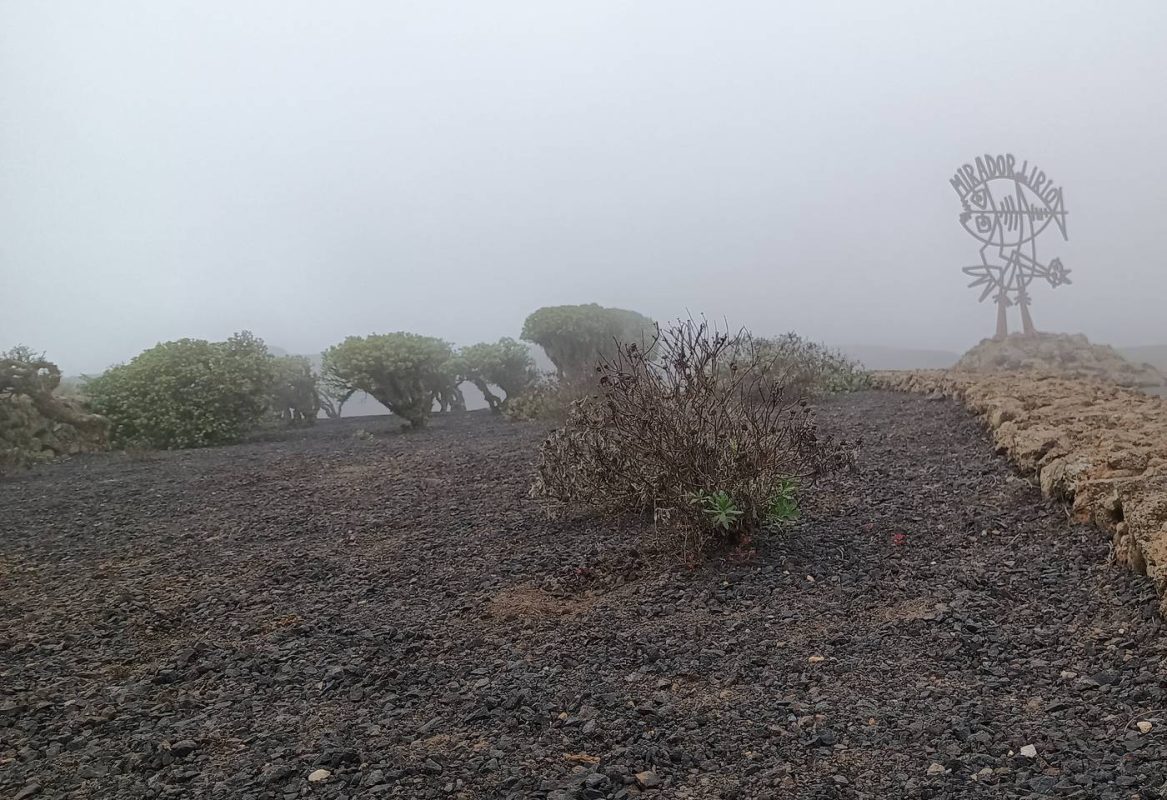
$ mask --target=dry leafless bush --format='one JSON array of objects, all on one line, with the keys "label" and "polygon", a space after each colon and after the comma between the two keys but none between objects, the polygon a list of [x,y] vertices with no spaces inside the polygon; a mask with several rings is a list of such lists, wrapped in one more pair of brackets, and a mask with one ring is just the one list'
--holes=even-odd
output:
[{"label": "dry leafless bush", "polygon": [[707,323],[688,320],[659,331],[656,341],[647,349],[631,344],[621,346],[614,357],[597,365],[599,391],[576,402],[565,424],[544,442],[533,494],[554,505],[583,505],[602,512],[651,511],[656,522],[676,535],[684,551],[695,555],[717,540],[732,540],[766,525],[787,521],[796,514],[797,492],[823,473],[849,464],[851,452],[845,444],[820,435],[806,401],[775,383],[744,332],[732,335],[714,330]]}]

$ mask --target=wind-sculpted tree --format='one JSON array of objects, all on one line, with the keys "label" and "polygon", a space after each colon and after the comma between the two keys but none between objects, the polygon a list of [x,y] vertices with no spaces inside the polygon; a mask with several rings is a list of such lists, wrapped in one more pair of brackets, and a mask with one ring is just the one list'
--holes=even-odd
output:
[{"label": "wind-sculpted tree", "polygon": [[556,368],[559,379],[575,380],[590,375],[599,359],[614,356],[620,344],[635,343],[644,350],[648,350],[656,331],[652,320],[634,311],[603,307],[595,304],[542,307],[528,316],[523,327],[521,339],[541,346]]},{"label": "wind-sculpted tree", "polygon": [[319,406],[328,419],[339,419],[343,413],[343,406],[358,390],[337,384],[327,376],[319,376],[317,384],[317,393]]},{"label": "wind-sculpted tree", "polygon": [[349,337],[323,353],[323,373],[329,385],[368,393],[395,414],[408,421],[411,427],[419,428],[425,425],[430,415],[437,390],[448,382],[447,366],[453,354],[449,344],[439,339],[405,332],[386,333],[362,337]]},{"label": "wind-sculpted tree", "polygon": [[[500,413],[505,411],[510,400],[529,390],[537,383],[539,376],[528,346],[505,336],[496,343],[480,343],[461,349],[459,356],[460,368],[464,377],[479,389],[493,412]],[[491,387],[502,390],[503,396],[499,397]]]},{"label": "wind-sculpted tree", "polygon": [[444,363],[439,371],[432,378],[432,389],[433,401],[438,404],[439,410],[444,413],[451,412],[466,411],[465,399],[460,386],[465,379],[464,374],[464,367],[458,355],[454,355]]},{"label": "wind-sculpted tree", "polygon": [[321,406],[316,374],[313,371],[310,360],[306,357],[289,355],[275,358],[273,362],[274,376],[271,391],[270,409],[282,421],[288,424],[314,424]]},{"label": "wind-sculpted tree", "polygon": [[139,354],[128,363],[116,366],[85,384],[84,391],[90,407],[110,420],[112,441],[117,445],[168,449],[217,445],[235,442],[260,422],[269,407],[271,389],[275,373],[274,362],[264,342],[245,330],[224,342],[186,339],[162,343]]}]

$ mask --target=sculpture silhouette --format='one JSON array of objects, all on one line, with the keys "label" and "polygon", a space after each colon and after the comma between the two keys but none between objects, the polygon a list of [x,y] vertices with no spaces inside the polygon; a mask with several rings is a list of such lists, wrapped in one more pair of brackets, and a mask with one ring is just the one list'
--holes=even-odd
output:
[{"label": "sculpture silhouette", "polygon": [[1030,336],[1036,332],[1029,309],[1031,301],[1028,287],[1036,278],[1044,279],[1053,287],[1070,283],[1069,272],[1057,257],[1045,264],[1037,256],[1036,240],[1052,223],[1067,241],[1063,192],[1043,172],[1025,162],[1017,170],[1014,155],[987,155],[961,167],[950,181],[963,203],[959,222],[980,243],[980,264],[964,267],[963,271],[973,278],[970,287],[984,287],[980,302],[992,296],[997,305],[996,339],[1008,336],[1007,309],[1013,305],[1019,306],[1023,333]]}]

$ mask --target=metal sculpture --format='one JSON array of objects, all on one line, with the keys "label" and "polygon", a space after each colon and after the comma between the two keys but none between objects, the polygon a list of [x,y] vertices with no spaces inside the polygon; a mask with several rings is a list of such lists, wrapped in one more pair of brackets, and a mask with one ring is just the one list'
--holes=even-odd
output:
[{"label": "metal sculpture", "polygon": [[963,267],[963,271],[973,279],[969,287],[984,287],[980,302],[992,296],[998,307],[996,337],[1003,340],[1008,334],[1007,308],[1019,305],[1024,335],[1036,334],[1029,309],[1030,297],[1028,288],[1033,279],[1042,278],[1054,287],[1070,283],[1069,272],[1056,257],[1045,265],[1037,257],[1036,238],[1053,223],[1066,241],[1066,213],[1062,189],[1042,171],[1025,161],[1019,167],[1013,154],[983,156],[961,166],[950,181],[962,203],[960,221],[964,228],[983,245],[980,249],[981,264]]}]

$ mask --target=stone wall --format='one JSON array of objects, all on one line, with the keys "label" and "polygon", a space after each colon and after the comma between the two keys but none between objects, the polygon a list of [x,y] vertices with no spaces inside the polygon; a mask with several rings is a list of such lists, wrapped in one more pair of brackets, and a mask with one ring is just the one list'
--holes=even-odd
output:
[{"label": "stone wall", "polygon": [[1071,502],[1076,519],[1093,522],[1113,537],[1115,560],[1151,578],[1159,592],[1163,611],[1167,614],[1167,400],[1104,382],[1027,373],[982,373],[937,370],[931,371],[875,373],[872,380],[877,387],[956,399],[985,421],[999,450],[1007,455],[1024,474],[1034,477],[1047,497]]},{"label": "stone wall", "polygon": [[102,417],[87,412],[79,401],[56,395],[61,383],[61,374],[57,366],[27,348],[19,347],[0,354],[0,475],[39,462],[67,455],[104,449],[107,442],[107,421]]},{"label": "stone wall", "polygon": [[[104,430],[96,426],[81,427],[59,419],[46,416],[28,396],[0,396],[0,475],[33,464],[72,454],[103,450],[106,445]],[[61,400],[57,403],[72,405],[69,401]]]}]

